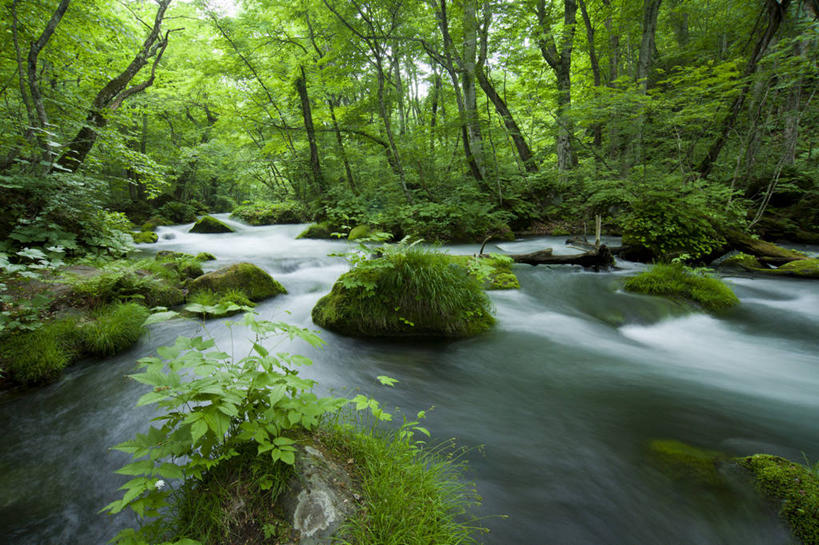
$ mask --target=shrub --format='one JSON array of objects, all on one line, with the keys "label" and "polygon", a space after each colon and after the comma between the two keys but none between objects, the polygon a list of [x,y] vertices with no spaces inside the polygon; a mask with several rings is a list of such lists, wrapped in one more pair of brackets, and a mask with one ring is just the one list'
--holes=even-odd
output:
[{"label": "shrub", "polygon": [[262,225],[303,223],[310,220],[308,210],[300,203],[292,201],[286,201],[277,203],[267,202],[260,202],[239,206],[232,211],[231,217],[239,219],[251,225],[257,226]]},{"label": "shrub", "polygon": [[334,285],[330,294],[319,300],[312,312],[314,323],[346,335],[361,336],[409,336],[464,337],[484,332],[494,323],[490,303],[477,280],[468,274],[464,267],[452,263],[449,257],[438,252],[413,246],[383,247],[383,257],[361,261],[350,271],[342,275]]},{"label": "shrub", "polygon": [[87,353],[97,356],[110,356],[122,351],[136,343],[144,331],[143,325],[150,312],[144,307],[135,303],[125,303],[102,308],[93,313],[91,322],[82,324],[80,331],[83,347]]},{"label": "shrub", "polygon": [[707,310],[716,311],[726,309],[740,302],[731,289],[716,278],[703,275],[679,264],[659,265],[654,266],[649,270],[627,280],[624,287],[628,291],[652,295],[657,295],[688,300],[697,303]]},{"label": "shrub", "polygon": [[170,201],[163,205],[158,210],[159,216],[169,219],[176,224],[187,223],[195,221],[197,217],[197,209],[193,206],[189,204],[176,201]]}]

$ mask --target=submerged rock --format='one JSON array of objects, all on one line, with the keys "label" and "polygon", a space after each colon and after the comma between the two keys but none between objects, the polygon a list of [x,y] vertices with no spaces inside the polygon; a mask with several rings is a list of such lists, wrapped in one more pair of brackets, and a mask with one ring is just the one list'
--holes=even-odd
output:
[{"label": "submerged rock", "polygon": [[666,475],[675,480],[685,481],[708,486],[723,486],[725,482],[723,477],[718,471],[720,463],[726,459],[725,455],[719,452],[700,449],[676,440],[654,440],[649,445],[649,451],[653,464]]},{"label": "submerged rock", "polygon": [[203,233],[210,234],[235,232],[232,228],[217,219],[210,216],[204,216],[195,223],[189,231],[192,233]]},{"label": "submerged rock", "polygon": [[286,293],[286,289],[262,269],[250,263],[238,263],[200,276],[191,282],[190,287],[191,293],[208,290],[217,293],[233,290],[238,290],[242,292],[252,301],[258,301]]}]

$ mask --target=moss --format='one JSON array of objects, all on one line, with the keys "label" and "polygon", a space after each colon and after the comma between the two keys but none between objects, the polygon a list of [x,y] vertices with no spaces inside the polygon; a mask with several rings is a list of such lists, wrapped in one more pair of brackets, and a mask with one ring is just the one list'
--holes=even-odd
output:
[{"label": "moss", "polygon": [[364,262],[339,278],[328,295],[319,300],[312,312],[314,322],[323,327],[351,336],[393,337],[406,336],[449,337],[467,337],[487,331],[494,322],[490,309],[491,305],[477,280],[468,274],[465,268],[451,262],[450,257],[433,251],[413,247]]},{"label": "moss", "polygon": [[759,454],[753,456],[737,459],[738,464],[752,473],[759,491],[778,504],[780,516],[787,522],[793,534],[805,545],[814,545],[819,543],[819,480],[816,473],[801,465],[777,456]]},{"label": "moss", "polygon": [[150,313],[145,307],[135,303],[125,303],[102,308],[94,313],[92,321],[82,324],[80,331],[84,351],[94,356],[109,356],[121,352],[136,343],[144,331],[143,323]]},{"label": "moss", "polygon": [[627,280],[624,287],[628,291],[645,294],[671,297],[695,302],[707,310],[718,311],[729,308],[739,303],[738,299],[729,287],[716,278],[705,276],[698,274],[683,266],[673,264],[671,265],[655,265],[649,270]]},{"label": "moss", "polygon": [[652,462],[655,466],[672,479],[677,480],[696,483],[702,485],[719,487],[725,484],[724,480],[718,470],[719,463],[726,460],[726,456],[719,452],[700,449],[676,440],[654,440],[649,445],[649,451]]},{"label": "moss", "polygon": [[[59,281],[69,284],[70,295],[68,299],[71,306],[78,306],[94,308],[117,302],[133,300],[141,301],[148,306],[171,306],[181,303],[184,299],[184,294],[179,286],[181,282],[179,268],[186,269],[190,273],[195,272],[173,261],[167,263],[148,259],[135,262],[122,260],[109,263],[97,273],[90,276],[76,277],[65,273]],[[201,275],[201,265],[197,264]]]},{"label": "moss", "polygon": [[30,385],[51,382],[59,377],[63,369],[75,361],[79,356],[81,348],[81,339],[78,332],[79,317],[72,315],[47,322],[34,331],[9,335],[0,341],[0,360],[3,369],[15,383]]},{"label": "moss", "polygon": [[508,257],[498,254],[492,254],[488,257],[477,258],[473,256],[459,255],[453,255],[449,256],[451,262],[466,268],[471,275],[479,281],[485,290],[495,290],[520,289],[519,281],[512,271],[512,267],[513,261]]},{"label": "moss", "polygon": [[174,222],[162,216],[156,215],[148,219],[141,227],[141,231],[155,231],[158,226],[170,225]]},{"label": "moss", "polygon": [[238,263],[203,275],[193,280],[190,285],[191,292],[210,290],[214,292],[223,292],[231,289],[242,290],[251,301],[258,301],[281,294],[287,293],[284,287],[267,273],[255,265],[248,263]]},{"label": "moss", "polygon": [[300,239],[328,239],[333,238],[332,235],[335,232],[340,231],[340,229],[335,229],[327,222],[323,222],[321,223],[315,223],[310,225],[295,238]]},{"label": "moss", "polygon": [[202,233],[209,234],[226,233],[235,232],[232,228],[217,219],[210,216],[204,216],[195,223],[188,232],[195,233]]},{"label": "moss", "polygon": [[149,231],[142,231],[132,235],[135,243],[143,244],[144,243],[156,243],[158,240],[158,236],[155,232]]},{"label": "moss", "polygon": [[[165,270],[172,271],[179,280],[191,279],[203,275],[203,270],[200,259],[186,254],[174,253],[170,255],[157,255],[155,259]],[[173,276],[169,277],[165,275],[155,267],[151,267],[151,272],[163,276],[167,279],[174,280]]]},{"label": "moss", "polygon": [[819,259],[803,259],[790,262],[783,265],[774,270],[775,274],[807,278],[819,278]]},{"label": "moss", "polygon": [[367,237],[371,234],[371,228],[367,225],[359,225],[350,230],[347,239],[351,241]]},{"label": "moss", "polygon": [[743,253],[738,253],[724,260],[720,266],[722,268],[726,268],[737,267],[744,270],[751,271],[758,271],[766,269],[755,256]]},{"label": "moss", "polygon": [[230,316],[241,312],[246,309],[240,308],[230,308],[234,305],[237,307],[253,307],[255,305],[241,289],[230,289],[223,292],[214,292],[210,290],[197,291],[189,296],[187,302],[191,305],[201,305],[201,307],[212,307],[199,310],[192,311],[191,314],[203,318]]},{"label": "moss", "polygon": [[201,252],[195,256],[196,261],[205,262],[215,260],[216,258],[213,254],[206,252]]}]

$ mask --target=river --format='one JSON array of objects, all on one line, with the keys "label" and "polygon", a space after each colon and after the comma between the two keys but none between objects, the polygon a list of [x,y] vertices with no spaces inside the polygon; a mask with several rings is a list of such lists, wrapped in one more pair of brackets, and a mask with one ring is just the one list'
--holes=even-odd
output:
[{"label": "river", "polygon": [[[521,290],[490,293],[498,321],[490,333],[464,341],[400,342],[353,339],[322,331],[325,347],[311,350],[306,344],[278,347],[307,355],[315,363],[302,374],[320,381],[320,393],[367,394],[408,415],[434,407],[425,423],[437,441],[453,437],[468,450],[468,476],[484,500],[477,513],[491,532],[481,539],[491,545],[605,545],[660,544],[785,545],[790,539],[768,506],[750,494],[702,489],[672,481],[649,463],[647,444],[654,439],[674,439],[739,456],[762,452],[813,462],[819,456],[819,291],[811,280],[727,278],[742,304],[720,317],[688,312],[670,301],[622,292],[622,280],[644,266],[622,261],[617,272],[595,273],[568,266],[545,267],[515,266]],[[132,408],[146,387],[126,378],[137,360],[180,335],[202,335],[200,323],[176,320],[153,326],[133,349],[105,361],[86,360],[70,368],[59,382],[32,392],[0,394],[0,544],[104,544],[121,528],[133,523],[130,515],[108,516],[97,511],[122,494],[116,488],[128,479],[113,473],[128,457],[109,448],[147,428],[151,410]],[[342,258],[327,255],[346,251],[346,241],[295,240],[303,225],[251,227],[227,220],[238,232],[218,235],[188,234],[189,225],[159,228],[160,241],[145,251],[212,252],[218,260],[204,264],[207,271],[241,260],[266,268],[290,293],[257,305],[260,317],[313,328],[310,309],[348,267]],[[520,253],[552,246],[557,253],[573,253],[559,238],[543,237],[488,246],[488,251]],[[222,319],[206,325],[220,346],[230,347],[231,332]],[[377,384],[377,375],[387,375],[400,381],[393,389]],[[452,253],[475,253],[477,245],[447,246]],[[247,336],[234,328],[234,341]]]}]

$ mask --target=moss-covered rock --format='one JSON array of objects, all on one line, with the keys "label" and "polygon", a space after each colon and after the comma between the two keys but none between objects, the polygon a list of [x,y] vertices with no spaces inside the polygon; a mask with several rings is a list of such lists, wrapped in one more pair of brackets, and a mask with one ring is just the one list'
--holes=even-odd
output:
[{"label": "moss-covered rock", "polygon": [[195,233],[204,233],[209,234],[226,233],[235,232],[232,228],[212,216],[204,216],[195,223],[188,232]]},{"label": "moss-covered rock", "polygon": [[371,234],[371,230],[370,226],[366,225],[359,225],[350,230],[347,239],[352,241],[367,237]]},{"label": "moss-covered rock", "polygon": [[719,266],[722,269],[727,269],[736,268],[747,271],[753,272],[762,271],[767,268],[760,262],[756,256],[743,253],[738,253],[725,259]]},{"label": "moss-covered rock", "polygon": [[235,218],[255,226],[263,225],[284,224],[303,223],[310,220],[310,215],[305,206],[298,202],[290,201],[271,203],[273,202],[264,202],[249,203],[235,208],[231,214],[231,218]]},{"label": "moss-covered rock", "polygon": [[654,440],[649,445],[649,452],[652,463],[661,471],[672,479],[704,485],[717,487],[725,485],[725,481],[718,470],[719,464],[728,458],[720,452],[700,449],[676,440]]},{"label": "moss-covered rock", "polygon": [[195,256],[196,261],[205,262],[215,260],[216,258],[213,254],[206,252],[201,252]]},{"label": "moss-covered rock", "polygon": [[815,545],[819,543],[819,479],[815,472],[801,465],[777,456],[761,454],[738,459],[736,463],[753,473],[758,490],[778,505],[780,515],[788,524],[794,536],[805,545]]},{"label": "moss-covered rock", "polygon": [[430,337],[467,337],[487,331],[495,323],[490,311],[491,305],[477,280],[463,267],[453,263],[449,256],[416,247],[394,250],[381,257],[365,261],[341,276],[333,286],[331,293],[319,300],[312,312],[313,321],[320,326],[351,336],[380,337],[421,336]]},{"label": "moss-covered rock", "polygon": [[158,236],[155,232],[149,231],[144,231],[132,234],[134,242],[139,244],[150,243],[156,243],[158,240]]},{"label": "moss-covered rock", "polygon": [[316,223],[310,225],[295,238],[300,239],[331,239],[333,233],[340,231],[340,229],[336,229],[326,222]]},{"label": "moss-covered rock", "polygon": [[250,263],[238,263],[203,275],[193,280],[190,285],[191,293],[208,290],[217,293],[224,292],[232,289],[241,291],[252,301],[258,301],[281,294],[287,293],[283,286],[262,269]]},{"label": "moss-covered rock", "polygon": [[804,259],[802,260],[792,261],[781,266],[774,270],[776,274],[806,278],[819,278],[819,259]]},{"label": "moss-covered rock", "polygon": [[154,215],[145,222],[141,227],[141,231],[155,231],[158,226],[170,225],[174,222],[162,216]]},{"label": "moss-covered rock", "polygon": [[624,287],[627,291],[652,295],[656,295],[685,300],[699,304],[706,310],[717,311],[726,309],[738,304],[739,300],[729,287],[716,278],[711,277],[696,273],[681,265],[673,264],[669,265],[655,265],[649,270],[627,280]]}]

